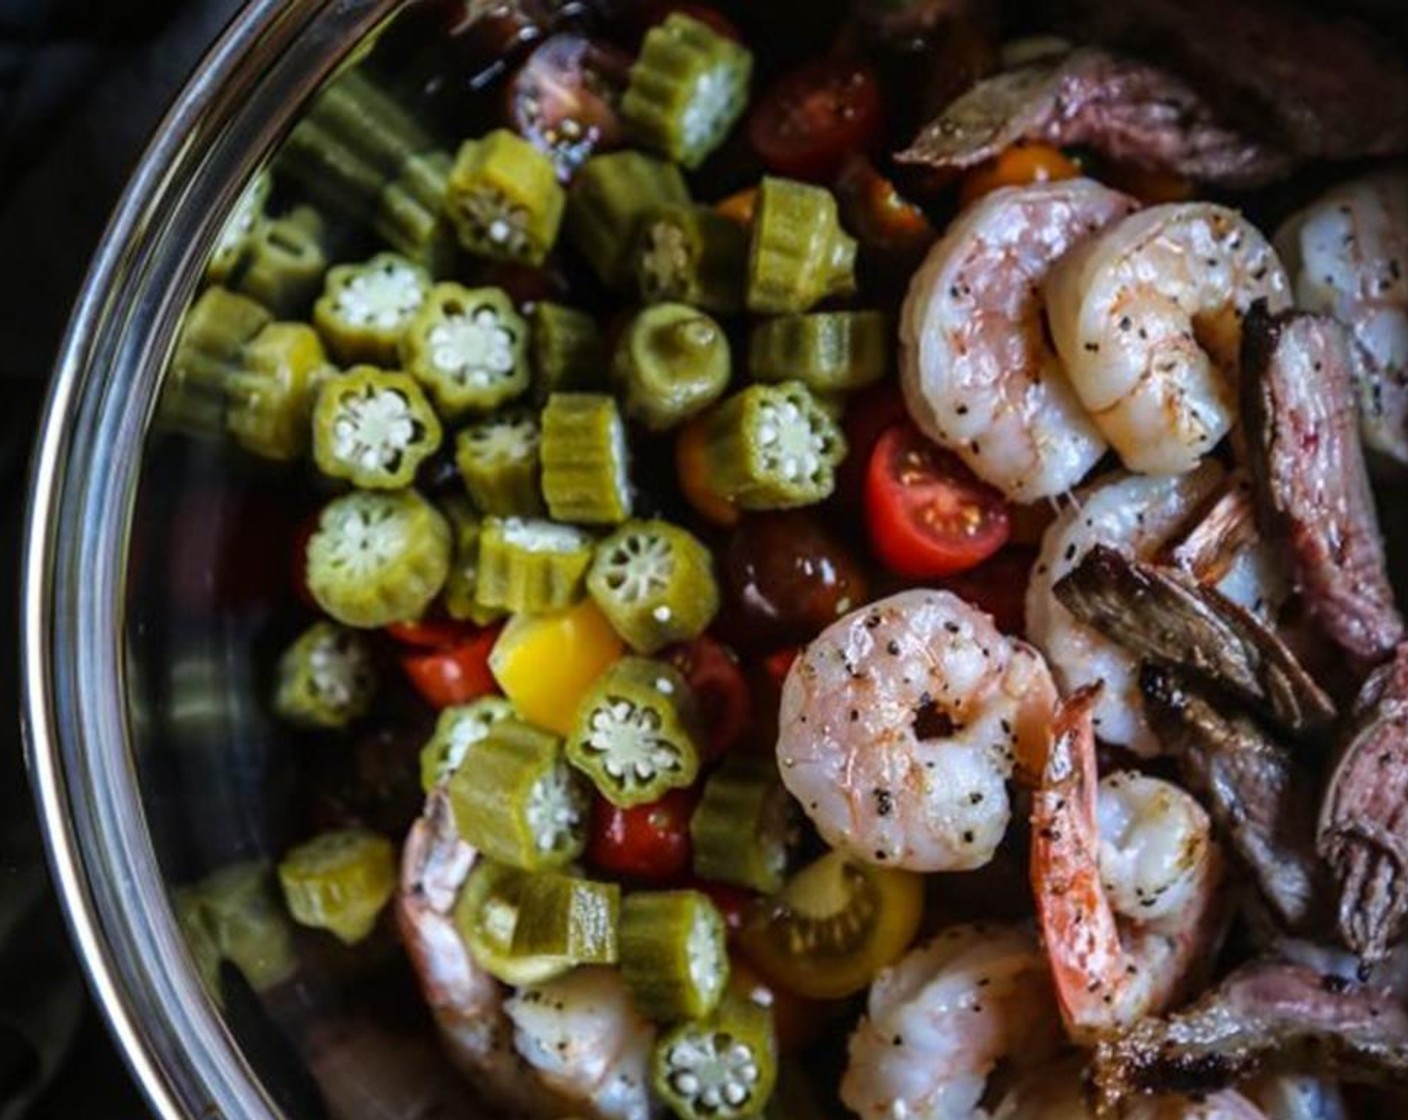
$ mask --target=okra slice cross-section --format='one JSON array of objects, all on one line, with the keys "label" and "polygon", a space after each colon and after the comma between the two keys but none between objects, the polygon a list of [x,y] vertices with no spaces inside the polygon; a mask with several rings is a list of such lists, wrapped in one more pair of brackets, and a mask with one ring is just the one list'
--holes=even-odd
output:
[{"label": "okra slice cross-section", "polygon": [[371,933],[380,912],[394,892],[396,880],[392,845],[386,838],[361,828],[326,832],[291,850],[278,865],[278,875],[291,916],[300,924],[330,932],[346,944],[355,944]]},{"label": "okra slice cross-section", "polygon": [[532,356],[534,401],[542,405],[553,392],[588,390],[605,387],[607,365],[602,337],[594,319],[583,311],[548,301],[539,301],[532,310],[530,347]]},{"label": "okra slice cross-section", "polygon": [[513,705],[502,697],[487,696],[465,705],[454,705],[446,708],[440,713],[432,735],[420,752],[422,788],[428,793],[436,786],[447,780],[462,764],[472,745],[486,737],[494,724],[516,715]]},{"label": "okra slice cross-section", "polygon": [[416,381],[406,374],[360,366],[322,383],[313,414],[313,449],[316,466],[328,477],[343,479],[365,489],[400,489],[411,484],[421,463],[439,448],[443,432],[438,416]]},{"label": "okra slice cross-section", "polygon": [[280,659],[274,704],[275,712],[288,722],[305,727],[334,729],[345,727],[368,712],[374,695],[376,680],[370,645],[362,634],[325,620],[314,624],[293,643]]},{"label": "okra slice cross-section", "polygon": [[264,218],[266,204],[272,188],[272,175],[265,169],[251,179],[231,210],[221,231],[206,267],[206,279],[213,284],[222,284],[238,267],[243,259],[253,234]]},{"label": "okra slice cross-section", "polygon": [[454,923],[475,964],[506,984],[517,986],[540,983],[568,971],[574,964],[564,957],[535,956],[516,953],[512,944],[520,915],[524,887],[535,874],[482,858],[477,861],[462,889],[453,914]]},{"label": "okra slice cross-section", "polygon": [[451,282],[436,285],[402,337],[402,353],[406,370],[422,383],[445,417],[457,417],[469,411],[488,412],[521,395],[529,386],[529,373],[526,360],[527,324],[518,314],[506,293],[496,288],[467,289]]},{"label": "okra slice cross-section", "polygon": [[607,394],[553,393],[542,415],[542,491],[550,513],[555,520],[593,525],[621,523],[630,515],[632,500],[625,426],[615,400]]},{"label": "okra slice cross-section", "polygon": [[305,453],[311,439],[311,415],[321,385],[337,371],[329,365],[318,333],[303,323],[277,322],[265,326],[243,349],[238,369],[226,381],[227,410],[226,427],[246,450],[265,458],[281,461],[295,460]]},{"label": "okra slice cross-section", "polygon": [[544,520],[489,517],[481,524],[479,560],[475,595],[479,605],[528,615],[561,610],[579,600],[594,548],[593,538],[581,529]]},{"label": "okra slice cross-section", "polygon": [[644,302],[677,301],[720,314],[733,314],[742,309],[750,238],[747,228],[711,207],[698,205],[677,205],[650,211],[640,223],[634,255],[635,275],[641,298]]},{"label": "okra slice cross-section", "polygon": [[462,429],[456,439],[456,464],[470,498],[477,509],[486,515],[532,517],[545,512],[540,487],[540,428],[536,416],[529,412],[516,410],[493,414]]},{"label": "okra slice cross-section", "polygon": [[670,644],[695,638],[706,629],[719,608],[719,594],[709,551],[696,537],[680,527],[659,520],[627,523],[599,543],[587,580],[588,592],[623,639],[638,653],[652,654]]},{"label": "okra slice cross-section", "polygon": [[608,287],[621,288],[632,278],[631,252],[637,241],[639,225],[645,215],[659,208],[689,204],[689,193],[682,174],[677,166],[630,149],[596,156],[587,162],[572,185],[565,216],[565,236]]},{"label": "okra slice cross-section", "polygon": [[503,608],[483,605],[477,599],[481,521],[466,497],[457,495],[444,501],[443,510],[450,523],[452,535],[452,557],[450,569],[442,593],[442,604],[451,618],[484,626],[501,619],[506,612]]},{"label": "okra slice cross-section", "polygon": [[889,331],[885,315],[877,311],[838,311],[782,316],[757,323],[752,329],[749,347],[749,371],[756,380],[771,382],[799,380],[815,393],[828,395],[848,393],[878,381],[884,374],[889,360]]},{"label": "okra slice cross-section", "polygon": [[777,1053],[771,1010],[740,994],[730,993],[711,1016],[682,1023],[662,1035],[655,1044],[652,1057],[653,1086],[680,1120],[741,1120],[761,1113],[772,1093],[776,1081]]},{"label": "okra slice cross-section", "polygon": [[724,920],[707,895],[697,891],[675,891],[642,891],[626,896],[621,907],[619,936],[621,970],[637,1007],[650,1018],[662,1022],[702,1018],[716,1009],[730,975]]},{"label": "okra slice cross-section", "polygon": [[449,175],[445,206],[463,247],[467,252],[492,259],[540,265],[554,244],[562,218],[566,196],[558,182],[552,160],[529,143],[508,130],[499,129],[478,140],[465,141]]},{"label": "okra slice cross-section", "polygon": [[623,333],[613,363],[613,375],[622,392],[625,414],[652,431],[663,431],[682,423],[714,403],[726,390],[731,372],[731,355],[724,329],[706,314],[682,303],[661,303],[637,313]]},{"label": "okra slice cross-section", "polygon": [[856,289],[855,275],[856,241],[841,229],[835,198],[824,188],[784,179],[765,177],[760,184],[750,246],[746,303],[749,309],[757,313],[776,314],[804,312],[825,298],[852,294]]},{"label": "okra slice cross-section", "polygon": [[771,759],[736,755],[729,758],[705,783],[703,795],[690,823],[694,870],[700,877],[750,888],[770,895],[781,889],[785,877],[792,826],[790,803]]},{"label": "okra slice cross-section", "polygon": [[323,294],[314,307],[314,323],[334,355],[344,365],[363,362],[390,368],[397,364],[400,340],[432,289],[427,271],[395,253],[380,253],[361,265],[338,265],[328,272]]},{"label": "okra slice cross-section", "polygon": [[519,912],[513,935],[512,948],[515,956],[560,959],[574,966],[592,964],[615,964],[618,959],[617,925],[621,899],[620,886],[614,883],[592,881],[561,872],[541,871],[531,874],[522,886]]}]

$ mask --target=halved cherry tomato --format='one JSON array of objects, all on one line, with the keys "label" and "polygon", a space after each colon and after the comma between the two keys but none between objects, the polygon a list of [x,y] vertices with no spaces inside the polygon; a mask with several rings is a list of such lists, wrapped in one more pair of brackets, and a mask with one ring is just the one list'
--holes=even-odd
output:
[{"label": "halved cherry tomato", "polygon": [[966,206],[1001,187],[1025,185],[1036,182],[1057,181],[1079,177],[1081,168],[1057,148],[1037,143],[1021,143],[1008,148],[995,157],[974,168],[965,175],[960,191],[960,204]]},{"label": "halved cherry tomato", "polygon": [[488,658],[500,631],[497,626],[473,632],[450,645],[430,647],[411,647],[399,653],[398,660],[409,681],[425,701],[438,710],[499,692],[497,684],[489,669]]},{"label": "halved cherry tomato", "polygon": [[514,130],[553,159],[560,179],[568,180],[593,153],[621,146],[625,132],[617,110],[630,66],[630,58],[614,46],[571,33],[559,33],[536,46],[507,88],[508,116]]},{"label": "halved cherry tomato", "polygon": [[863,155],[857,155],[846,163],[835,186],[844,226],[866,247],[879,252],[916,258],[936,239],[936,231],[920,208],[901,196],[891,181],[877,171],[873,163]]},{"label": "halved cherry tomato", "polygon": [[731,194],[714,205],[716,211],[743,226],[751,226],[755,214],[758,192],[757,187],[749,187]]},{"label": "halved cherry tomato", "polygon": [[691,856],[690,819],[698,799],[696,789],[672,790],[657,801],[630,808],[620,808],[598,795],[594,796],[586,855],[587,860],[600,870],[634,880],[656,883],[673,880],[689,868]]},{"label": "halved cherry tomato", "polygon": [[689,642],[671,648],[665,655],[687,680],[709,732],[703,752],[706,760],[718,758],[736,746],[748,732],[752,723],[751,694],[737,658],[729,648],[705,633]]},{"label": "halved cherry tomato", "polygon": [[1000,494],[977,479],[958,459],[929,441],[910,421],[887,429],[873,449],[867,475],[865,513],[872,549],[884,565],[897,574],[914,579],[942,578],[973,568],[997,552],[1006,543],[1010,533],[1009,509]]},{"label": "halved cherry tomato", "polygon": [[706,442],[703,418],[699,417],[686,423],[676,436],[675,455],[677,478],[681,493],[693,509],[706,520],[721,527],[730,527],[738,523],[740,515],[738,509],[727,499],[716,492],[710,484],[706,457]]},{"label": "halved cherry tomato", "polygon": [[943,586],[992,615],[1000,631],[1011,636],[1022,636],[1025,631],[1025,598],[1032,567],[1036,558],[1036,550],[1024,547],[1008,547],[976,568],[946,581]]},{"label": "halved cherry tomato", "polygon": [[466,623],[444,618],[429,617],[418,621],[388,624],[384,629],[387,634],[401,644],[421,648],[441,648],[454,645],[476,635],[478,628]]},{"label": "halved cherry tomato", "polygon": [[768,170],[798,179],[829,183],[850,154],[871,149],[883,140],[881,95],[878,79],[869,65],[841,58],[826,58],[810,62],[778,79],[763,95],[750,115],[747,136]]},{"label": "halved cherry tomato", "polygon": [[710,880],[693,880],[688,885],[690,889],[698,890],[709,897],[723,918],[728,935],[731,939],[740,931],[760,896],[746,889]]},{"label": "halved cherry tomato", "polygon": [[705,24],[722,36],[742,43],[742,35],[734,24],[718,10],[708,5],[680,0],[652,0],[644,7],[644,26],[648,28],[662,22],[670,15],[677,12],[691,17]]}]

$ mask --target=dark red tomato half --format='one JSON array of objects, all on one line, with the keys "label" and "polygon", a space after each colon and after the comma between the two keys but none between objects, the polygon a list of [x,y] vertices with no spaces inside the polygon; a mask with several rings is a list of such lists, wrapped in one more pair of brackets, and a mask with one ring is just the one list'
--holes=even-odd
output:
[{"label": "dark red tomato half", "polygon": [[569,180],[592,153],[619,147],[625,136],[617,108],[626,83],[631,59],[616,47],[572,33],[555,34],[534,48],[507,88],[508,113],[513,129],[553,159],[560,179]]},{"label": "dark red tomato half", "polygon": [[398,660],[408,680],[423,699],[438,710],[499,692],[497,684],[489,668],[489,655],[498,636],[498,627],[474,631],[449,646],[419,646],[409,645],[398,653]]},{"label": "dark red tomato half", "polygon": [[914,579],[943,578],[974,568],[1002,548],[1011,533],[1007,505],[999,493],[977,479],[958,459],[934,444],[909,421],[887,429],[873,449],[867,472],[865,495],[865,518],[873,552],[887,568],[899,575]]},{"label": "dark red tomato half", "polygon": [[1025,597],[1037,550],[1012,545],[973,569],[944,582],[945,587],[993,616],[999,630],[1008,635],[1023,636],[1025,631]]},{"label": "dark red tomato half", "polygon": [[873,70],[864,63],[838,58],[823,58],[806,64],[776,80],[754,107],[748,122],[748,138],[761,160],[771,171],[794,178],[819,182],[831,182],[846,159],[856,152],[871,150],[882,141],[882,108],[879,82]]},{"label": "dark red tomato half", "polygon": [[630,808],[617,807],[599,795],[594,796],[586,857],[592,865],[603,871],[637,881],[656,883],[674,880],[688,869],[691,857],[690,820],[698,799],[696,789],[672,790],[654,802]]},{"label": "dark red tomato half", "polygon": [[753,717],[751,693],[736,656],[727,646],[706,634],[668,650],[666,657],[682,674],[690,686],[708,731],[705,760],[716,759],[735,747],[749,731]]},{"label": "dark red tomato half", "polygon": [[428,617],[418,621],[388,624],[384,629],[387,635],[403,645],[422,648],[441,648],[455,645],[473,638],[478,632],[478,628],[470,624],[446,618]]}]

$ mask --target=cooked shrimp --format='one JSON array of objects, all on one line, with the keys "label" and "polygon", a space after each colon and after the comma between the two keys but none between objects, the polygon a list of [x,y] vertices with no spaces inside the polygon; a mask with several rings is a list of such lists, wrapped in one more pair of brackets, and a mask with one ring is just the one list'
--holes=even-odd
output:
[{"label": "cooked shrimp", "polygon": [[[993,1120],[1096,1120],[1097,1112],[1086,1091],[1080,1065],[1067,1060],[1054,1065],[1037,1068],[1026,1075],[1005,1096],[993,1115]],[[1196,1099],[1174,1096],[1141,1099],[1130,1104],[1121,1114],[1123,1120],[1302,1120],[1298,1117],[1267,1117],[1246,1097],[1235,1091],[1224,1091]]]},{"label": "cooked shrimp", "polygon": [[1261,1108],[1268,1120],[1346,1120],[1348,1112],[1337,1083],[1325,1078],[1295,1075],[1270,1075],[1258,1079],[1246,1088],[1247,1095]]},{"label": "cooked shrimp", "polygon": [[1339,185],[1287,221],[1279,230],[1274,241],[1292,277],[1297,304],[1304,309],[1332,314],[1351,329],[1367,359],[1359,388],[1362,433],[1367,445],[1408,465],[1408,166],[1399,165]]},{"label": "cooked shrimp", "polygon": [[866,1013],[850,1038],[848,1063],[840,1088],[842,1102],[865,1120],[967,1120],[983,1114],[977,1109],[991,1072],[1003,1060],[1037,1063],[1047,1059],[1059,1043],[1060,1027],[1051,995],[1049,970],[1033,934],[1021,927],[967,925],[948,928],[879,975],[870,989]]},{"label": "cooked shrimp", "polygon": [[572,998],[559,998],[567,1006],[555,1014],[575,1038],[568,1062],[554,1065],[543,1060],[541,1041],[551,1024],[529,1018],[527,1027],[520,1023],[523,995],[505,1005],[505,989],[474,961],[454,923],[452,910],[479,853],[460,838],[449,798],[440,788],[430,794],[423,814],[412,827],[403,852],[396,911],[403,942],[451,1058],[487,1101],[510,1113],[545,1120],[575,1113],[599,1120],[638,1120],[653,1113],[648,1088],[637,1073],[649,1056],[651,1037],[639,1018],[620,998],[613,1004],[603,996],[605,985],[593,980]]},{"label": "cooked shrimp", "polygon": [[783,781],[829,844],[865,860],[920,871],[972,869],[988,862],[1006,830],[1011,812],[1005,782],[1019,757],[1037,770],[1055,700],[1055,686],[1039,654],[1024,643],[1001,635],[990,617],[949,592],[914,589],[874,603],[833,623],[799,656],[788,674],[781,697],[777,753]]},{"label": "cooked shrimp", "polygon": [[1074,248],[1050,271],[1044,291],[1052,335],[1076,393],[1127,467],[1143,473],[1170,474],[1190,471],[1223,438],[1235,422],[1242,316],[1256,300],[1265,299],[1274,312],[1290,306],[1290,284],[1273,249],[1259,231],[1234,210],[1202,202],[1160,205],[1124,218]]},{"label": "cooked shrimp", "polygon": [[1105,442],[1071,389],[1061,360],[1046,339],[1040,284],[1058,258],[1080,240],[1136,208],[1133,200],[1085,179],[1002,189],[968,208],[953,223],[912,280],[900,322],[902,383],[911,415],[928,436],[956,453],[976,474],[1015,500],[1027,501],[1068,491],[1087,474],[1104,452]]},{"label": "cooked shrimp", "polygon": [[1060,705],[1042,784],[1034,796],[1032,819],[1032,883],[1045,945],[1050,957],[1058,1003],[1072,1039],[1083,1044],[1165,1009],[1183,991],[1193,973],[1210,961],[1221,916],[1218,895],[1222,861],[1211,839],[1209,817],[1193,798],[1169,782],[1128,772],[1097,782],[1092,712],[1095,690],[1087,687]]}]

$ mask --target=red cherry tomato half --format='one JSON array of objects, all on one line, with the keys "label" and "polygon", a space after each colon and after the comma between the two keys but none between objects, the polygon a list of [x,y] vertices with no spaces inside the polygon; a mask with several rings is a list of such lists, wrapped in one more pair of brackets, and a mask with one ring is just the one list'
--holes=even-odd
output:
[{"label": "red cherry tomato half", "polygon": [[901,576],[916,579],[943,578],[975,567],[1001,549],[1010,535],[1009,511],[1001,495],[974,477],[959,460],[930,441],[910,422],[887,428],[871,454],[865,488],[865,516],[873,551],[885,566]]},{"label": "red cherry tomato half", "polygon": [[748,138],[764,164],[773,172],[795,178],[821,182],[831,181],[847,158],[856,152],[870,150],[882,140],[880,84],[873,70],[868,65],[835,57],[813,61],[781,77],[766,91],[753,110],[748,121]]},{"label": "red cherry tomato half", "polygon": [[691,17],[707,25],[717,33],[738,42],[742,42],[742,35],[730,20],[716,9],[705,4],[688,2],[681,0],[652,0],[644,9],[644,26],[648,28],[662,22],[670,15],[677,12]]},{"label": "red cherry tomato half", "polygon": [[517,132],[553,159],[560,179],[569,180],[592,153],[619,147],[625,137],[617,107],[626,82],[631,60],[617,48],[576,34],[556,34],[535,47],[507,89],[509,121]]},{"label": "red cherry tomato half", "polygon": [[708,729],[708,741],[704,749],[705,761],[718,758],[737,745],[750,729],[752,722],[751,694],[737,658],[728,647],[706,634],[672,649],[665,656],[683,675],[691,688]]},{"label": "red cherry tomato half", "polygon": [[723,917],[730,939],[740,931],[759,896],[748,890],[727,884],[704,880],[696,880],[690,884],[691,889],[697,890],[707,895]]},{"label": "red cherry tomato half", "polygon": [[765,657],[763,664],[766,673],[769,679],[777,688],[781,689],[792,666],[801,652],[800,648],[794,647],[788,647],[776,651]]},{"label": "red cherry tomato half", "polygon": [[470,639],[479,633],[478,628],[466,623],[444,618],[431,617],[417,621],[389,624],[384,629],[387,634],[401,644],[423,648],[444,648]]},{"label": "red cherry tomato half", "polygon": [[691,857],[690,820],[698,799],[696,789],[672,790],[657,801],[630,808],[617,807],[599,795],[594,797],[586,856],[589,862],[600,870],[638,881],[657,883],[673,880],[688,869]]},{"label": "red cherry tomato half", "polygon": [[976,568],[944,582],[945,587],[993,616],[998,627],[1005,635],[1022,636],[1025,632],[1025,599],[1032,568],[1036,558],[1036,550],[1023,547],[1008,547]]},{"label": "red cherry tomato half", "polygon": [[451,645],[430,647],[409,647],[399,653],[398,660],[409,681],[424,700],[437,710],[471,701],[480,697],[498,692],[497,684],[489,669],[488,657],[499,634],[497,627],[474,632]]}]

